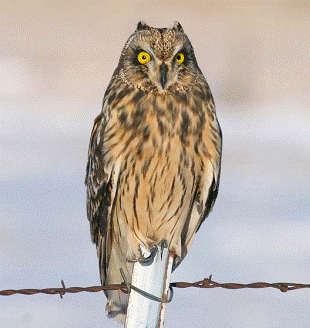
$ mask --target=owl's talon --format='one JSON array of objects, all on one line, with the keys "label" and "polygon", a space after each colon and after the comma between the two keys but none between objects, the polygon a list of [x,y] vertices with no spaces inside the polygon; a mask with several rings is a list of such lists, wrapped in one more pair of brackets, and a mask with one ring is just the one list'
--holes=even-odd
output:
[{"label": "owl's talon", "polygon": [[139,261],[140,260],[134,259],[127,259],[126,261],[129,263],[135,263]]},{"label": "owl's talon", "polygon": [[143,266],[147,266],[152,264],[157,253],[158,248],[156,247],[158,246],[153,246],[151,250],[150,251],[150,255],[148,257],[144,258],[141,260],[139,260],[140,264]]},{"label": "owl's talon", "polygon": [[173,271],[179,266],[182,261],[180,257],[179,256],[175,256],[172,268],[172,272]]},{"label": "owl's talon", "polygon": [[168,247],[168,243],[166,239],[163,239],[160,244],[161,254],[161,261],[163,257],[164,248],[165,249],[169,248]]}]

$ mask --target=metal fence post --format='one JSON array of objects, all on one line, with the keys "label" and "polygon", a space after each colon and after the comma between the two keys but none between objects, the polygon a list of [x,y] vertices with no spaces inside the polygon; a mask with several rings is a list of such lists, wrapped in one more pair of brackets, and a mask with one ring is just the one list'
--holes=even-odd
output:
[{"label": "metal fence post", "polygon": [[[134,265],[132,280],[132,285],[150,294],[160,298],[167,299],[171,275],[173,260],[173,254],[169,252],[167,248],[161,249],[159,246],[156,255],[152,264],[147,266],[142,266],[138,261]],[[166,303],[157,302],[146,297],[135,290],[131,289],[127,311],[127,315],[125,324],[125,328],[158,328],[163,327],[164,318],[166,307]]]}]

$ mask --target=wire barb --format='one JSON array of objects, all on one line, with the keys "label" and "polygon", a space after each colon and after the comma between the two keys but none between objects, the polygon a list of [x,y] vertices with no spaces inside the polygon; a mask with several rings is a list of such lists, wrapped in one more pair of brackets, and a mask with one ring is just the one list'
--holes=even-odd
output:
[{"label": "wire barb", "polygon": [[63,295],[67,294],[66,293],[66,288],[63,280],[61,280],[62,288],[63,286],[63,291],[60,291],[59,294],[61,299],[63,299]]}]

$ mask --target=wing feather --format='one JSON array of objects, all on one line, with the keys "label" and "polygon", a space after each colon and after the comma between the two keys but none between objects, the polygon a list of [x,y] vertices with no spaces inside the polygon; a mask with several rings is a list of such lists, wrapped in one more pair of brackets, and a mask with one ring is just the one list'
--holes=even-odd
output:
[{"label": "wing feather", "polygon": [[184,226],[181,237],[182,245],[182,256],[174,265],[173,270],[179,265],[186,255],[193,242],[196,233],[212,209],[217,197],[218,193],[220,176],[221,166],[222,133],[219,125],[216,119],[216,124],[218,135],[217,142],[214,143],[217,155],[205,161],[205,166],[204,175],[201,176],[196,190],[193,196],[193,201],[189,207],[189,216]]},{"label": "wing feather", "polygon": [[[218,154],[217,158],[213,158],[212,165],[212,176],[211,184],[206,186],[202,186],[202,188],[207,188],[207,197],[202,197],[202,199],[197,198],[198,206],[198,210],[201,216],[200,218],[200,222],[196,231],[198,231],[201,225],[209,214],[213,207],[216,200],[218,194],[220,178],[221,168],[221,162],[222,140],[222,134],[220,126],[216,119],[219,141],[216,147]],[[198,195],[203,195],[205,190],[201,190]],[[207,172],[208,176],[211,172]]]},{"label": "wing feather", "polygon": [[102,112],[95,120],[91,135],[88,154],[88,159],[85,182],[87,189],[87,214],[90,225],[91,239],[97,246],[100,269],[103,273],[102,280],[104,280],[106,274],[108,258],[107,253],[108,234],[111,206],[111,192],[112,188],[111,181],[111,174],[107,172],[105,165],[104,154],[104,136],[106,124],[104,113]]}]

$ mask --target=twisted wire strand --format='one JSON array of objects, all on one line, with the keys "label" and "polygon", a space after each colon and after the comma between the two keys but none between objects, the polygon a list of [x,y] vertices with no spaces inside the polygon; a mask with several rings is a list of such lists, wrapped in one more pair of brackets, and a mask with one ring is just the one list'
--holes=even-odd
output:
[{"label": "twisted wire strand", "polygon": [[[252,288],[274,288],[279,290],[282,292],[307,288],[310,288],[310,284],[292,283],[279,282],[277,283],[257,282],[245,284],[237,283],[219,283],[212,280],[210,275],[210,277],[193,283],[187,282],[174,282],[170,284],[170,288],[188,288],[192,287],[197,288],[221,288],[233,290],[237,289]],[[124,293],[128,293],[128,289],[125,283],[106,286],[75,287],[70,287],[66,288],[62,279],[61,281],[62,287],[60,288],[29,289],[20,289],[16,290],[14,289],[0,290],[0,296],[9,296],[17,294],[26,295],[42,294],[53,295],[57,294],[61,297],[67,293],[93,292],[97,292],[107,290],[120,290],[124,292]]]}]

